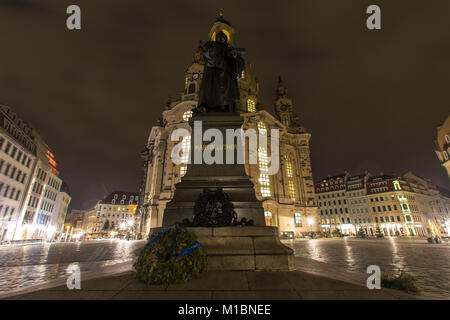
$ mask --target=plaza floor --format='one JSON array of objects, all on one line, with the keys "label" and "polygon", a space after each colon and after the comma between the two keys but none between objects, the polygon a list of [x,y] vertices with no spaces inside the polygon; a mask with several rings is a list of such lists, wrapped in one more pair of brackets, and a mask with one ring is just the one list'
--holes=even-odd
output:
[{"label": "plaza floor", "polygon": [[[312,300],[398,300],[421,299],[421,296],[407,294],[400,291],[386,289],[376,290],[369,290],[365,285],[365,276],[361,274],[344,272],[340,270],[334,270],[331,277],[320,275],[320,272],[330,272],[326,266],[297,257],[296,263],[299,267],[295,271],[285,272],[260,272],[242,271],[204,272],[197,278],[183,284],[169,285],[147,285],[135,279],[134,272],[128,270],[117,273],[85,280],[82,276],[81,290],[69,290],[65,284],[52,287],[43,288],[1,297],[4,299],[23,300],[163,300]],[[314,273],[307,271],[314,268]]]}]

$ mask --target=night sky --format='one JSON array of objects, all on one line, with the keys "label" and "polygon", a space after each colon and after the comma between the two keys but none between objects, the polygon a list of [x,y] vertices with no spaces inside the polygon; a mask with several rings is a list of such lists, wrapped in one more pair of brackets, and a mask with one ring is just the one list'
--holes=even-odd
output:
[{"label": "night sky", "polygon": [[[347,169],[354,174],[364,171],[403,174],[410,170],[448,188],[449,181],[434,152],[435,126],[443,122],[449,113],[450,91],[450,1],[382,1],[344,0],[316,1],[228,1],[70,0],[0,0],[0,104],[7,104],[40,132],[53,150],[63,178],[71,190],[73,208],[87,208],[114,190],[137,191],[141,176],[141,161],[138,154],[144,147],[151,128],[159,117],[169,95],[176,97],[183,91],[185,71],[200,39],[205,40],[220,8],[224,8],[224,16],[236,29],[236,46],[248,48],[247,58],[251,61],[260,84],[262,104],[272,112],[278,74],[282,75],[293,99],[295,109],[306,129],[312,133],[312,166],[315,180]],[[75,3],[82,8],[82,31],[69,31],[66,27],[66,7]],[[382,13],[382,31],[369,31],[366,27],[366,7],[371,4],[380,5]]]}]

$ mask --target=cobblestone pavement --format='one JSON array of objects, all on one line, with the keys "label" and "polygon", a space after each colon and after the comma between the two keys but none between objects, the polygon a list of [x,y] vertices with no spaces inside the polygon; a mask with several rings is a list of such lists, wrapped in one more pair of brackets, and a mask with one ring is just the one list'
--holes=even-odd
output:
[{"label": "cobblestone pavement", "polygon": [[[369,265],[379,265],[382,272],[397,273],[401,269],[416,275],[424,292],[435,296],[450,299],[450,243],[436,244],[428,244],[425,240],[381,239],[356,239],[348,238],[345,239],[290,240],[282,242],[293,248],[297,257],[308,258],[321,262],[326,263],[328,271],[326,276],[332,276],[334,265],[338,274],[342,269],[365,274]],[[319,269],[320,265],[313,264],[308,269]],[[306,262],[302,268],[306,268]]]},{"label": "cobblestone pavement", "polygon": [[130,271],[117,275],[82,281],[80,290],[70,290],[64,285],[2,298],[8,300],[146,300],[313,300],[401,300],[420,299],[420,296],[410,295],[394,290],[383,289],[379,290],[370,290],[363,286],[297,271],[283,272],[226,271],[216,272],[203,272],[196,278],[182,284],[164,285],[148,285],[135,279],[134,272]]},{"label": "cobblestone pavement", "polygon": [[[353,271],[358,283],[363,283],[367,266],[374,264],[379,265],[382,271],[394,272],[401,268],[418,276],[425,293],[429,293],[445,298],[450,298],[450,244],[446,243],[440,245],[428,244],[424,241],[389,240],[330,239],[306,240],[283,241],[295,249],[297,257],[302,258],[301,263],[297,263],[300,270],[341,280],[348,281],[346,271]],[[94,242],[45,244],[9,247],[5,246],[0,247],[0,293],[40,284],[55,279],[64,279],[68,278],[67,267],[72,263],[78,263],[82,272],[98,270],[126,262],[131,263],[136,251],[144,245],[145,241],[92,241]]]},{"label": "cobblestone pavement", "polygon": [[142,247],[146,243],[143,241],[129,241],[113,240],[111,241],[93,241],[73,243],[64,243],[38,244],[22,246],[0,246],[0,291],[1,292],[10,291],[24,287],[43,283],[51,280],[68,276],[67,269],[70,264],[75,263],[79,265],[81,272],[94,271],[106,267],[125,262],[130,261],[136,256],[134,251]]}]

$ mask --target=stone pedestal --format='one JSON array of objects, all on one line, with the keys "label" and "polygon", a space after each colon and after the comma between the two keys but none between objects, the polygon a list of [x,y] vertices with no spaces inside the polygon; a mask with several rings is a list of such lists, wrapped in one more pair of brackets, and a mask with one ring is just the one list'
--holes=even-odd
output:
[{"label": "stone pedestal", "polygon": [[295,269],[295,262],[293,250],[287,247],[280,242],[278,235],[278,229],[275,227],[230,227],[208,228],[188,228],[188,230],[194,232],[197,236],[199,241],[207,254],[208,265],[206,270],[270,270],[274,271],[279,270],[289,271]]},{"label": "stone pedestal", "polygon": [[[256,198],[255,193],[254,186],[250,179],[246,174],[244,164],[236,164],[237,155],[236,157],[237,150],[234,150],[234,154],[235,164],[226,164],[225,160],[223,164],[206,164],[202,158],[201,164],[194,164],[194,154],[195,148],[203,148],[211,142],[204,142],[196,145],[195,136],[195,128],[191,138],[191,160],[192,164],[188,164],[187,173],[175,187],[174,197],[166,206],[163,217],[163,227],[170,226],[186,218],[192,221],[194,214],[194,208],[195,202],[205,187],[213,189],[220,188],[228,195],[233,204],[239,220],[244,217],[248,220],[252,219],[255,225],[265,226],[264,210],[260,201]],[[194,121],[202,121],[202,138],[204,132],[209,129],[217,129],[221,131],[223,136],[223,144],[229,146],[234,146],[236,142],[226,141],[226,129],[231,129],[235,130],[241,128],[243,123],[243,118],[237,113],[203,113],[194,115],[190,122],[192,128],[194,128]],[[226,150],[223,150],[224,160],[226,158]]]},{"label": "stone pedestal", "polygon": [[[220,188],[226,193],[233,204],[238,220],[244,218],[254,220],[254,226],[242,226],[209,228],[197,227],[188,229],[196,234],[199,241],[207,253],[208,263],[208,270],[293,270],[295,265],[293,250],[285,246],[280,242],[277,227],[265,227],[264,209],[261,202],[256,197],[253,183],[246,174],[244,164],[237,164],[237,141],[226,141],[226,129],[236,130],[242,127],[243,119],[239,114],[225,113],[203,113],[194,115],[190,122],[193,132],[191,139],[191,164],[188,164],[187,173],[175,187],[174,197],[166,206],[163,217],[163,228],[182,222],[185,218],[193,222],[195,202],[205,188],[215,190]],[[196,164],[194,152],[203,149],[211,142],[201,142],[204,132],[209,129],[217,129],[222,132],[224,149],[231,147],[234,153],[234,164],[226,164],[226,150],[223,150],[224,164],[205,164],[203,158]],[[193,121],[202,121],[202,130],[196,129]]]}]

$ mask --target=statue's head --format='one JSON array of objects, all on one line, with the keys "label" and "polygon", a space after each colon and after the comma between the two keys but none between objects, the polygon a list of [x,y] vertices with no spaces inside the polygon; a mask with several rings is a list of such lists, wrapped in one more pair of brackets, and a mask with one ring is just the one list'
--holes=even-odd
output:
[{"label": "statue's head", "polygon": [[222,43],[227,43],[228,39],[228,37],[226,35],[223,31],[220,31],[220,32],[216,34],[215,41]]}]

